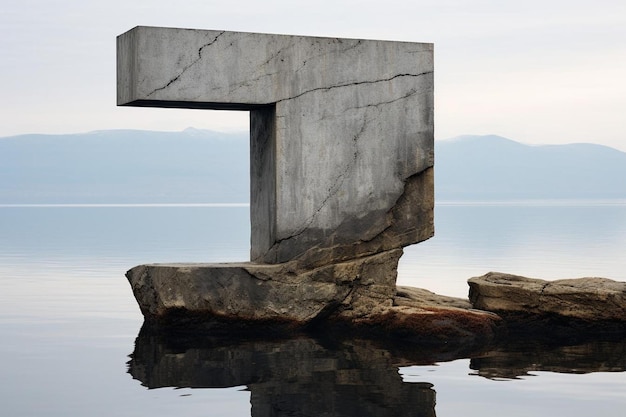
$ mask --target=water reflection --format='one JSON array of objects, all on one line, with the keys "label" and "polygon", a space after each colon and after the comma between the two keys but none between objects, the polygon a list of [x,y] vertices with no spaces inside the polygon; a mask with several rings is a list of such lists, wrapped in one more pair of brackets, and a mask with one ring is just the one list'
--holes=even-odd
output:
[{"label": "water reflection", "polygon": [[181,388],[222,388],[244,386],[250,391],[251,413],[253,417],[284,415],[323,415],[344,416],[365,415],[388,416],[408,415],[415,416],[435,416],[436,387],[427,381],[403,382],[399,367],[426,365],[461,358],[471,358],[470,367],[478,375],[492,380],[521,378],[536,370],[563,373],[626,372],[626,340],[598,341],[568,346],[525,341],[508,341],[500,346],[472,352],[437,347],[384,345],[376,341],[359,339],[343,340],[302,336],[289,339],[229,339],[201,336],[163,334],[144,326],[136,341],[136,346],[129,363],[129,373],[148,388],[176,387]]},{"label": "water reflection", "polygon": [[369,415],[394,417],[403,415],[435,417],[435,392],[430,383],[404,383],[397,366],[407,362],[371,341],[359,340],[329,344],[325,341],[306,337],[283,340],[257,340],[239,341],[204,338],[169,338],[163,335],[153,334],[143,329],[136,342],[136,348],[129,363],[129,373],[149,388],[169,387],[220,388],[246,385],[251,393],[252,417],[283,415],[323,415],[344,416]]},{"label": "water reflection", "polygon": [[532,372],[543,371],[579,374],[598,372],[626,372],[626,339],[621,340],[595,340],[583,344],[569,345],[550,345],[544,342],[542,343],[529,341],[511,341],[502,347],[490,351],[470,361],[470,368],[476,371],[476,374],[491,379],[515,379],[532,374]]}]

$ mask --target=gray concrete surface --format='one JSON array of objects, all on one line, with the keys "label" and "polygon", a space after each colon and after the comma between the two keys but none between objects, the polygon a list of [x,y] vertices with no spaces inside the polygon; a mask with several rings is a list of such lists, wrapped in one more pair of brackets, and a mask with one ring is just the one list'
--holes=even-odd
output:
[{"label": "gray concrete surface", "polygon": [[313,268],[401,247],[427,239],[433,234],[433,44],[147,27],[137,27],[118,37],[118,105],[249,110],[251,123],[251,260],[264,263],[280,263],[298,259],[301,267]]}]

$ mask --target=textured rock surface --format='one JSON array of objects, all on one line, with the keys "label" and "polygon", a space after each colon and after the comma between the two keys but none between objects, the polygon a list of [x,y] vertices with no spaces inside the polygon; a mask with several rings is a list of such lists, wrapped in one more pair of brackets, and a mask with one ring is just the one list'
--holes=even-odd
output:
[{"label": "textured rock surface", "polygon": [[356,333],[376,335],[386,338],[401,339],[417,343],[427,343],[442,344],[462,341],[470,345],[490,344],[501,332],[503,322],[499,316],[488,312],[449,307],[418,307],[394,306],[362,316],[358,316],[342,313],[336,316],[331,316],[329,320],[337,324],[346,323],[354,329]]},{"label": "textured rock surface", "polygon": [[300,271],[294,268],[297,263],[276,265],[246,263],[238,264],[174,264],[142,265],[129,270],[127,275],[135,296],[146,319],[151,323],[184,326],[200,323],[202,328],[228,334],[235,328],[277,329],[281,332],[313,327],[326,326],[335,330],[423,341],[439,342],[455,339],[473,342],[490,340],[497,334],[501,321],[499,317],[490,313],[468,309],[469,302],[454,298],[438,296],[425,290],[403,287],[397,293],[395,283],[397,262],[403,251],[394,250],[356,260],[335,264],[309,271]]},{"label": "textured rock surface", "polygon": [[398,286],[396,295],[394,298],[394,305],[413,307],[451,307],[455,308],[468,309],[472,308],[471,303],[466,299],[459,298],[440,295],[424,289],[405,286]]},{"label": "textured rock surface", "polygon": [[234,32],[145,27],[138,27],[118,37],[118,105],[249,110],[251,123],[251,211],[252,233],[251,261],[266,263],[282,263],[298,259],[300,265],[312,268],[397,248],[428,239],[433,233],[433,44],[259,34]]},{"label": "textured rock surface", "polygon": [[129,270],[127,276],[145,318],[162,320],[173,314],[183,311],[187,314],[221,317],[231,320],[267,320],[301,325],[324,318],[340,309],[347,309],[357,312],[367,312],[392,306],[395,293],[396,268],[403,250],[399,249],[348,262],[333,264],[308,271],[298,270],[293,263],[276,265],[247,263],[235,264],[172,264],[142,265]]},{"label": "textured rock surface", "polygon": [[491,272],[483,276],[472,278],[468,281],[470,288],[470,300],[474,308],[495,312],[504,317],[510,315],[559,316],[565,318],[588,321],[613,321],[626,323],[626,282],[619,282],[604,278],[585,278],[548,281],[495,272]]}]

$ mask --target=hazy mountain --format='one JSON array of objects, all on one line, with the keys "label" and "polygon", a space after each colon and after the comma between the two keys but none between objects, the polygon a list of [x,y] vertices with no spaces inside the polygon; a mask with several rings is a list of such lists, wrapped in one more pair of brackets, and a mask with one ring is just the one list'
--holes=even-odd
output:
[{"label": "hazy mountain", "polygon": [[61,135],[23,135],[0,139],[0,203],[149,203],[196,202],[249,202],[249,141],[247,133],[229,134],[193,129],[180,132],[161,132],[126,130],[97,131],[83,134]]},{"label": "hazy mountain", "polygon": [[[247,202],[249,198],[249,139],[247,133],[229,134],[193,129],[180,132],[163,132],[115,130],[68,135],[25,135],[0,138],[0,203],[146,203]],[[497,136],[465,136],[436,142],[436,197],[441,200],[463,200],[549,198],[626,198],[626,153],[603,146],[588,144],[541,146],[528,146]]]},{"label": "hazy mountain", "polygon": [[436,142],[435,157],[436,194],[438,199],[468,199],[481,200],[485,199],[572,198],[626,198],[626,153],[604,146],[584,143],[563,145],[529,146],[498,136],[463,136]]}]

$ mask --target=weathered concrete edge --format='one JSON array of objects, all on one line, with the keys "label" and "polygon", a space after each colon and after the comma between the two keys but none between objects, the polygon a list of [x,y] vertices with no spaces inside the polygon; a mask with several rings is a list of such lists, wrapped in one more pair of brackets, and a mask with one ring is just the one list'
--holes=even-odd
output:
[{"label": "weathered concrete edge", "polygon": [[[320,230],[318,234],[325,235],[320,244],[309,248],[303,252],[301,248],[309,246],[309,242],[300,242],[301,236],[297,235],[280,241],[273,245],[266,255],[257,261],[272,263],[294,260],[300,269],[309,269],[383,252],[421,242],[431,238],[434,234],[434,171],[433,166],[404,179],[404,189],[389,210],[383,214],[376,213],[357,219],[353,219],[340,225],[331,232]],[[361,233],[361,238],[355,241],[345,238],[344,235],[355,235],[352,230],[368,230],[367,234]],[[315,231],[311,230],[306,239],[310,239],[310,235],[314,235]],[[327,247],[327,242],[335,243]]]}]

